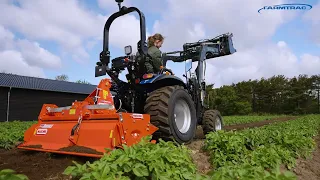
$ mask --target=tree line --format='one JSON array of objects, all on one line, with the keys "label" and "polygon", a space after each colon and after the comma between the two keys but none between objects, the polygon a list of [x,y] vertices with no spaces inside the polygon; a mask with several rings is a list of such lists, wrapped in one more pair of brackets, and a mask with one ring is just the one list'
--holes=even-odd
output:
[{"label": "tree line", "polygon": [[206,102],[209,107],[219,109],[223,115],[235,115],[258,114],[301,114],[320,113],[319,97],[320,85],[320,74],[311,76],[301,75],[290,78],[281,75],[273,76],[269,78],[264,78],[253,80],[243,81],[229,85],[225,85],[219,88],[213,88],[214,84],[207,85],[207,97]]},{"label": "tree line", "polygon": [[[59,75],[55,77],[55,80],[64,81],[69,81],[69,77],[67,75],[63,74],[61,75]],[[90,84],[91,84],[91,83],[85,80],[78,80],[76,81],[75,82],[75,83]]]}]

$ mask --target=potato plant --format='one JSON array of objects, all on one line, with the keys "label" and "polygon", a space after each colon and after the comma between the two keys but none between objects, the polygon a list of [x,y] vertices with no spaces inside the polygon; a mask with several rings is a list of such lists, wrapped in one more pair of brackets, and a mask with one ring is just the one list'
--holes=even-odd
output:
[{"label": "potato plant", "polygon": [[[285,164],[290,169],[295,166],[295,159],[299,157],[308,157],[314,149],[315,143],[312,137],[316,136],[320,128],[320,116],[313,115],[309,115],[296,120],[279,123],[274,124],[258,128],[249,129],[235,132],[231,131],[228,132],[220,131],[208,134],[205,143],[204,149],[210,153],[212,165],[215,167],[214,172],[214,176],[236,178],[245,179],[249,176],[255,177],[257,175],[267,175],[268,170],[278,171],[277,167],[281,164]],[[291,172],[286,172],[287,178],[294,178]]]},{"label": "potato plant", "polygon": [[257,122],[265,120],[271,120],[271,119],[280,117],[284,117],[284,115],[267,115],[261,116],[257,115],[253,115],[251,116],[227,116],[223,117],[225,126],[226,125],[230,125],[241,124],[248,123]]},{"label": "potato plant", "polygon": [[10,169],[2,169],[4,170],[0,170],[0,180],[29,180],[29,178],[25,175],[21,174],[17,174],[14,170]]},{"label": "potato plant", "polygon": [[35,121],[13,121],[11,122],[1,122],[0,125],[0,148],[10,149],[15,146],[16,143],[21,142],[22,142],[24,137],[24,133],[29,127],[35,123],[37,122]]},{"label": "potato plant", "polygon": [[139,143],[130,147],[124,146],[124,149],[117,149],[112,151],[93,163],[88,162],[82,165],[81,165],[74,161],[75,166],[70,166],[66,168],[64,174],[79,178],[83,180],[103,179],[107,180],[122,179],[126,180],[135,179],[176,179],[178,180],[183,179],[204,179],[205,177],[197,173],[195,164],[193,163],[188,149],[184,146],[178,146],[171,142],[165,142],[161,140],[158,144],[153,144],[147,141],[151,139],[149,137],[145,138]]}]

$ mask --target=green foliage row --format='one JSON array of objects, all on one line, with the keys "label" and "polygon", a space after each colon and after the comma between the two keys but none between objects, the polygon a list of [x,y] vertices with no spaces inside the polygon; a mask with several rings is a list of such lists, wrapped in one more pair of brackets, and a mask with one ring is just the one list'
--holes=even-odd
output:
[{"label": "green foliage row", "polygon": [[[320,128],[320,115],[309,115],[293,121],[289,121],[241,131],[228,131],[230,132],[221,131],[210,133],[206,137],[204,149],[210,153],[210,158],[212,163],[215,168],[213,172],[213,177],[224,177],[227,179],[262,179],[270,174],[267,170],[274,170],[271,172],[278,172],[280,164],[286,165],[288,169],[290,169],[295,166],[295,160],[299,157],[308,157],[314,149],[315,145],[313,137],[316,136]],[[286,172],[287,179],[295,179],[292,173]]]},{"label": "green foliage row", "polygon": [[35,123],[37,122],[35,121],[13,121],[11,122],[1,122],[0,125],[0,148],[10,149],[15,146],[16,143],[21,142],[22,142],[24,137],[24,133],[29,127]]},{"label": "green foliage row", "polygon": [[224,125],[229,125],[238,124],[249,123],[261,121],[266,120],[270,120],[274,118],[283,117],[285,117],[285,115],[269,115],[261,116],[257,115],[247,116],[243,116],[237,115],[239,116],[227,116],[223,117],[224,123]]},{"label": "green foliage row", "polygon": [[177,146],[173,143],[160,141],[157,145],[143,141],[138,144],[131,147],[124,147],[124,150],[118,149],[111,152],[110,155],[106,155],[101,159],[92,163],[88,163],[81,165],[75,162],[75,166],[70,166],[65,170],[64,174],[79,178],[83,180],[100,179],[204,179],[272,179],[276,180],[285,179],[296,179],[296,175],[289,171],[280,174],[280,164],[285,164],[290,169],[295,165],[295,159],[301,156],[308,157],[314,148],[315,144],[312,138],[316,135],[320,125],[320,116],[312,115],[288,122],[271,125],[237,132],[229,131],[231,132],[219,131],[208,134],[206,140],[204,149],[210,153],[214,169],[210,174],[204,175],[197,173],[196,168],[191,159],[189,150],[184,146]]},{"label": "green foliage row", "polygon": [[17,174],[14,170],[10,169],[4,169],[0,171],[0,180],[29,180],[29,178],[25,175],[21,174]]},{"label": "green foliage row", "polygon": [[79,178],[82,180],[108,180],[121,179],[125,180],[136,179],[161,179],[165,180],[170,179],[174,180],[187,179],[200,179],[206,177],[196,173],[196,167],[192,160],[189,150],[184,146],[178,146],[172,142],[165,142],[161,140],[159,143],[155,144],[148,142],[151,138],[145,138],[139,143],[130,147],[124,146],[124,149],[118,149],[111,151],[109,155],[107,154],[97,161],[92,163],[88,162],[82,165],[74,162],[75,166],[70,166],[66,168],[64,174]]}]

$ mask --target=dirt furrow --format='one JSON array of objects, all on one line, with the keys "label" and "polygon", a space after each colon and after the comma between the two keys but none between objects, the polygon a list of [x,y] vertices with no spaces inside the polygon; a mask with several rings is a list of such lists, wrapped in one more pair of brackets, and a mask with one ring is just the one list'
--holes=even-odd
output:
[{"label": "dirt furrow", "polygon": [[269,120],[265,120],[256,122],[240,124],[226,126],[225,125],[224,130],[228,131],[231,130],[240,130],[250,128],[259,127],[267,125],[274,123],[281,122],[283,122],[296,119],[297,117],[292,116],[290,117],[282,117],[274,118]]},{"label": "dirt furrow", "polygon": [[74,156],[63,155],[46,153],[42,152],[28,151],[21,150],[14,148],[16,149],[6,150],[0,149],[0,169],[12,169],[19,173],[24,174],[28,176],[30,180],[59,180],[70,179],[66,176],[62,175],[62,174],[66,167],[73,164],[72,161],[75,161],[84,163],[88,160],[92,160],[93,159]]},{"label": "dirt furrow", "polygon": [[304,179],[313,180],[319,180],[320,178],[320,135],[315,139],[316,141],[316,149],[312,154],[312,155],[311,159],[303,159],[301,158],[297,160],[297,165],[295,169],[294,167],[293,173],[294,171],[297,175],[299,180],[306,180]]},{"label": "dirt furrow", "polygon": [[[284,117],[274,118],[269,120],[265,120],[256,122],[240,124],[225,126],[222,128],[227,131],[236,130],[243,130],[243,129],[259,127],[275,123],[279,122],[283,122],[296,119],[298,118],[294,116],[289,116],[291,117]],[[201,126],[198,126],[197,128],[196,135],[195,139],[204,139],[205,137],[203,133]]]}]

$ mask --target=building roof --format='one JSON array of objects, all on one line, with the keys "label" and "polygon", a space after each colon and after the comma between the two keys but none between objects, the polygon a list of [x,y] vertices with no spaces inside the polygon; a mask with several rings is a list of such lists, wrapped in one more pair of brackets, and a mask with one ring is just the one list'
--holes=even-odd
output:
[{"label": "building roof", "polygon": [[96,87],[96,85],[83,84],[79,83],[70,82],[54,80],[35,77],[31,77],[12,74],[2,73],[0,73],[0,87],[7,87],[18,88],[27,89],[40,90],[47,91],[64,92],[71,93],[86,94],[90,94]]}]

